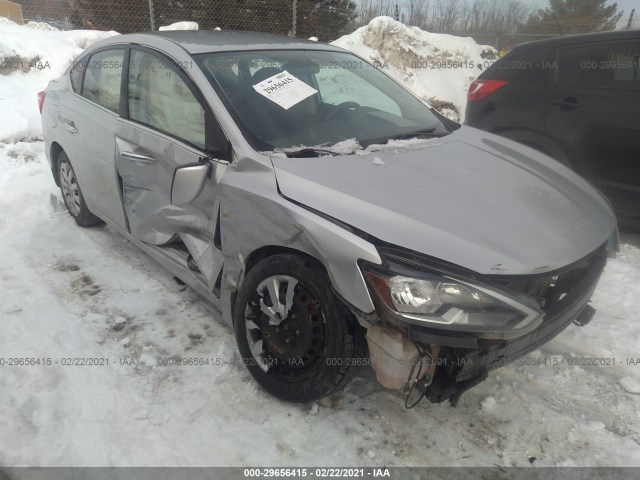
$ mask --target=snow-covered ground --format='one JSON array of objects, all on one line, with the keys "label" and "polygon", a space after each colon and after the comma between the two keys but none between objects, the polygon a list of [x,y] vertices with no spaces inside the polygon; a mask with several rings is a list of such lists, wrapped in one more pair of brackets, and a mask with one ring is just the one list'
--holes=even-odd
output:
[{"label": "snow-covered ground", "polygon": [[[639,356],[640,248],[624,243],[620,256],[610,261],[592,304],[599,310],[591,324],[583,328],[572,326],[531,358],[547,360],[547,366],[513,366],[493,372],[485,383],[465,394],[457,408],[423,402],[413,410],[404,410],[402,396],[378,386],[370,370],[364,370],[344,392],[315,405],[292,405],[275,400],[260,390],[237,359],[232,331],[219,322],[217,313],[124,239],[105,227],[80,229],[65,211],[44,157],[42,142],[0,145],[0,364],[0,465],[148,466],[259,465],[354,465],[389,466],[502,465],[533,466],[568,465],[640,465],[640,369],[626,362]],[[213,366],[157,366],[159,357],[213,358]],[[560,362],[575,357],[616,358],[615,366],[571,366]],[[108,358],[109,366],[62,366],[63,358]],[[10,358],[51,358],[52,365],[9,366]]]},{"label": "snow-covered ground", "polygon": [[[423,402],[413,410],[404,410],[402,396],[378,386],[371,371],[365,369],[342,393],[309,406],[281,403],[262,392],[238,360],[233,335],[214,311],[141,252],[105,227],[79,229],[64,209],[44,156],[42,142],[18,142],[14,134],[0,136],[0,191],[0,465],[5,466],[369,465],[373,466],[518,465],[640,466],[640,369],[640,324],[638,320],[640,291],[640,241],[628,236],[619,257],[610,261],[592,303],[599,310],[590,326],[572,327],[530,357],[533,361],[544,360],[547,365],[515,365],[492,373],[487,381],[465,394],[457,408]],[[17,71],[0,77],[0,122],[14,112],[27,122],[25,138],[38,137],[36,97],[43,69],[26,74]],[[33,36],[16,35],[0,25],[0,56],[20,44],[23,51],[49,48],[62,65],[104,32],[34,32]],[[171,357],[210,359],[210,366],[158,366],[158,359]],[[616,363],[602,366],[567,365],[573,357],[614,358]],[[64,366],[67,358],[100,359],[108,366]],[[16,121],[1,123],[0,133],[7,133]],[[69,45],[58,48],[54,38]]]}]

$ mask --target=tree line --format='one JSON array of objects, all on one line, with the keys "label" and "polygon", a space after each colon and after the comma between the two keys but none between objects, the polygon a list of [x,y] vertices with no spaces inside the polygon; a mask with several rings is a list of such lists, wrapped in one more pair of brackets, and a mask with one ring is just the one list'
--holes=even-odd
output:
[{"label": "tree line", "polygon": [[[627,25],[633,26],[633,12],[619,12],[617,4],[608,0],[550,0],[546,8],[533,10],[528,2],[517,0],[360,0],[357,8],[356,26],[364,25],[377,16],[390,16],[410,26],[417,26],[428,31],[436,32],[475,33],[503,33],[558,34],[580,33],[610,30]],[[629,21],[621,24],[624,15]]]},{"label": "tree line", "polygon": [[[609,0],[550,0],[546,8],[533,10],[525,0],[297,0],[295,34],[300,37],[315,36],[324,41],[329,41],[368,23],[372,18],[383,15],[393,17],[410,26],[417,26],[428,31],[477,34],[485,32],[492,33],[568,34],[633,27],[633,12],[620,12],[616,3]],[[293,21],[292,0],[152,0],[154,28],[180,21],[189,20],[198,22],[202,30],[215,28],[263,31],[284,34],[293,33]],[[103,30],[114,30],[124,33],[149,30],[151,25],[149,14],[149,0],[13,0],[22,5],[25,18],[45,20],[65,18],[73,28],[93,28]]]}]

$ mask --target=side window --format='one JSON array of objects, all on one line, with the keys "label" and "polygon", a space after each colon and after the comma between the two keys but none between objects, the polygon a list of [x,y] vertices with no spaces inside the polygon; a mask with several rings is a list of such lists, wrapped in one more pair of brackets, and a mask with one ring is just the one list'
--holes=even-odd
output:
[{"label": "side window", "polygon": [[616,49],[611,51],[609,57],[609,62],[611,67],[614,71],[614,81],[617,87],[631,89],[640,90],[640,43],[629,43],[625,45],[619,45]]},{"label": "side window", "polygon": [[130,54],[128,99],[129,115],[131,119],[149,126],[176,137],[201,149],[205,149],[205,111],[187,84],[180,76],[174,65],[162,58],[139,50],[132,50]]},{"label": "side window", "polygon": [[637,89],[640,81],[638,74],[640,55],[640,44],[626,43],[608,43],[563,49],[559,51],[558,59],[559,75],[558,82],[565,85],[576,85],[594,87],[622,89]]},{"label": "side window", "polygon": [[81,92],[82,77],[86,68],[87,64],[87,59],[85,58],[80,61],[74,63],[70,73],[70,77],[72,88],[75,93],[80,94]]},{"label": "side window", "polygon": [[[398,104],[374,86],[360,78],[358,75],[345,68],[332,68],[331,65],[327,67],[321,67],[315,76],[318,88],[323,102],[334,105],[338,105],[348,100],[355,101],[361,106],[371,107],[386,112],[396,115],[402,116],[401,110]],[[349,85],[349,91],[345,90],[345,85]]]},{"label": "side window", "polygon": [[119,112],[121,81],[124,59],[124,49],[114,49],[99,52],[91,56],[86,65],[86,71],[82,88],[82,96],[104,107],[117,113]]}]

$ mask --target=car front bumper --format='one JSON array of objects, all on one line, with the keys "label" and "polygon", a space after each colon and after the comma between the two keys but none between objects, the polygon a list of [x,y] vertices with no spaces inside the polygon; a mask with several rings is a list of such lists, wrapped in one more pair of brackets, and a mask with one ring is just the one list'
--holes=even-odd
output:
[{"label": "car front bumper", "polygon": [[[445,366],[437,371],[430,385],[426,386],[425,396],[434,403],[450,400],[454,405],[463,392],[485,379],[489,371],[507,365],[531,352],[552,339],[573,323],[584,325],[589,322],[595,311],[588,303],[598,283],[606,262],[606,255],[599,254],[594,256],[582,278],[564,298],[547,309],[542,323],[534,331],[514,339],[479,342],[476,348],[448,348],[449,357]],[[430,338],[418,329],[409,329],[408,335],[414,342],[423,343]]]}]

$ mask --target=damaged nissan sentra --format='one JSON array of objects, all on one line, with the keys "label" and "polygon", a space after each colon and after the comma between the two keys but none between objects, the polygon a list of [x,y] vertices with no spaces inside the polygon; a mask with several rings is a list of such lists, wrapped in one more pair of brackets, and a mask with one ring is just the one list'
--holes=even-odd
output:
[{"label": "damaged nissan sentra", "polygon": [[331,45],[263,34],[203,31],[119,35],[88,48],[67,72],[39,95],[47,157],[68,211],[82,227],[105,221],[220,309],[224,320],[234,327],[241,360],[263,388],[280,399],[298,402],[315,400],[344,388],[361,365],[371,365],[383,386],[404,390],[411,404],[422,398],[456,403],[462,392],[486,378],[488,372],[532,351],[573,323],[586,325],[595,312],[588,304],[609,255],[618,249],[616,220],[606,199],[587,182],[547,156],[509,140],[454,123],[361,58]]}]

